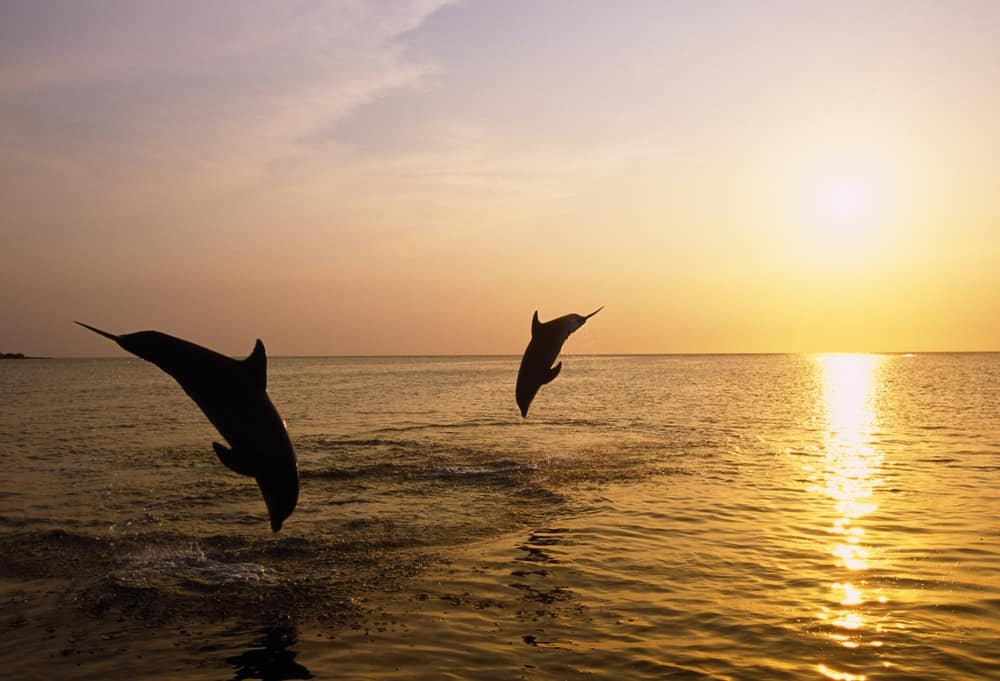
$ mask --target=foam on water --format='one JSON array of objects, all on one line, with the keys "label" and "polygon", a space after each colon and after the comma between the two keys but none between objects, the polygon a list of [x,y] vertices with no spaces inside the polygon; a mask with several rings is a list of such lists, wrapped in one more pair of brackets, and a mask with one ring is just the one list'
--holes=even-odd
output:
[{"label": "foam on water", "polygon": [[244,562],[224,562],[209,557],[196,542],[174,546],[145,547],[129,559],[119,574],[114,576],[124,583],[139,586],[145,586],[160,580],[165,574],[174,580],[202,585],[241,583],[256,586],[279,583],[280,578],[275,569],[258,563]]}]

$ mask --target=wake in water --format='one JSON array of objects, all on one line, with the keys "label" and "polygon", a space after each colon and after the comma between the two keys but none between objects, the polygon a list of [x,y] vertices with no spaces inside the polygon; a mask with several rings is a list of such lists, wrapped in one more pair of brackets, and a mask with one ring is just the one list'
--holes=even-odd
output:
[{"label": "wake in water", "polygon": [[[227,485],[205,487],[199,500],[167,482],[184,468],[152,483],[163,488],[160,501],[144,503],[140,515],[124,516],[102,533],[78,530],[15,531],[0,535],[0,554],[13,557],[4,563],[0,576],[13,579],[44,578],[51,581],[57,600],[74,604],[88,615],[117,621],[137,619],[160,627],[236,617],[258,622],[350,620],[359,616],[358,600],[371,590],[396,591],[408,579],[440,561],[455,546],[532,525],[565,509],[566,499],[558,490],[573,485],[605,484],[612,480],[647,478],[663,471],[642,459],[641,452],[612,456],[602,446],[569,458],[521,453],[516,459],[509,450],[453,446],[443,439],[305,438],[298,445],[311,463],[301,474],[309,482],[306,508],[323,508],[321,515],[307,510],[297,524],[297,534],[275,539],[258,536],[251,518],[220,535],[212,532],[229,515],[233,491]],[[148,461],[157,470],[170,460],[168,455]],[[196,504],[200,521],[191,518],[190,504]]]}]

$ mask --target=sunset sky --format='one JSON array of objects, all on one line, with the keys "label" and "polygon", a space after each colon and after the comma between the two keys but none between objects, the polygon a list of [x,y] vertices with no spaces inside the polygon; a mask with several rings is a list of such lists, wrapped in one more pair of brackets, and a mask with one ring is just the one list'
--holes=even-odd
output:
[{"label": "sunset sky", "polygon": [[170,2],[22,0],[0,4],[0,351],[59,356],[122,354],[107,341],[72,324],[77,319],[118,333],[156,328],[234,355],[247,354],[259,336],[272,355],[521,353],[535,308],[543,319],[607,306],[565,345],[576,353],[1000,350],[1000,3],[926,1],[645,2],[517,1]]}]

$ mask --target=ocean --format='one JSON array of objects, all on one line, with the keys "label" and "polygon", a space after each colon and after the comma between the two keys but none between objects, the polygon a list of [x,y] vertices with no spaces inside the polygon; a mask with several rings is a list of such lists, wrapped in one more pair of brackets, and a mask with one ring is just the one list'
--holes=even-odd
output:
[{"label": "ocean", "polygon": [[1000,679],[1000,354],[884,355],[564,356],[560,378],[540,390],[525,420],[513,400],[518,357],[271,358],[268,389],[297,449],[301,478],[300,505],[276,535],[254,481],[223,468],[210,447],[220,436],[171,378],[138,358],[15,360],[0,362],[0,669],[11,679],[615,679],[835,679]]}]

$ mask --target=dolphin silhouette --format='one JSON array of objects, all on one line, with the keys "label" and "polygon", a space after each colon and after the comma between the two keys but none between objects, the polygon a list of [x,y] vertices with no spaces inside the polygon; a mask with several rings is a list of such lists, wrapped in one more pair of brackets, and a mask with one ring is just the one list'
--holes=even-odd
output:
[{"label": "dolphin silhouette", "polygon": [[543,323],[539,321],[537,309],[534,313],[532,320],[532,335],[521,361],[516,384],[516,401],[521,411],[522,417],[526,417],[529,406],[540,388],[555,379],[560,374],[562,363],[552,366],[567,338],[593,316],[603,309],[603,305],[589,315],[569,314]]},{"label": "dolphin silhouette", "polygon": [[255,478],[265,501],[273,531],[277,532],[296,507],[299,490],[297,462],[285,425],[269,398],[266,389],[267,359],[263,343],[258,339],[251,354],[245,360],[236,360],[190,342],[156,331],[141,331],[129,334],[115,335],[81,322],[75,323],[114,341],[125,350],[154,364],[176,380],[229,444],[231,449],[217,442],[212,443],[219,460],[236,473]]}]

